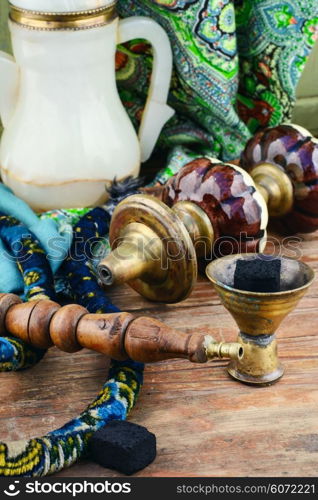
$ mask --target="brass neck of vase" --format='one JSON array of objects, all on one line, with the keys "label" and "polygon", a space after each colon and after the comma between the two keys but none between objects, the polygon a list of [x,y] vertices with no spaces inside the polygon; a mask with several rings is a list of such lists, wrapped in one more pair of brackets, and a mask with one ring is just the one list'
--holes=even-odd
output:
[{"label": "brass neck of vase", "polygon": [[23,9],[10,4],[9,18],[15,23],[30,30],[43,31],[71,30],[74,31],[95,28],[107,25],[117,17],[116,6],[116,0],[111,4],[100,8],[82,11],[70,12],[46,12]]},{"label": "brass neck of vase", "polygon": [[289,213],[293,205],[293,186],[291,181],[287,174],[283,170],[276,166],[268,163],[264,163],[256,166],[250,173],[255,183],[257,188],[265,200],[268,207],[269,216],[280,217]]}]

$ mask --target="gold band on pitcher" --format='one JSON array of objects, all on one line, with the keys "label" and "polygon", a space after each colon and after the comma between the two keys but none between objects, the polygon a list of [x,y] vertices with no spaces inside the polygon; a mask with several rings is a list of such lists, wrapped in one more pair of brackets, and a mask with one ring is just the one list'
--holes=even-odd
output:
[{"label": "gold band on pitcher", "polygon": [[48,12],[41,12],[22,9],[10,4],[10,19],[14,22],[26,28],[43,31],[68,30],[77,30],[88,29],[103,26],[110,23],[117,17],[116,6],[116,1],[113,4],[96,9],[83,11],[73,12],[54,13]]}]

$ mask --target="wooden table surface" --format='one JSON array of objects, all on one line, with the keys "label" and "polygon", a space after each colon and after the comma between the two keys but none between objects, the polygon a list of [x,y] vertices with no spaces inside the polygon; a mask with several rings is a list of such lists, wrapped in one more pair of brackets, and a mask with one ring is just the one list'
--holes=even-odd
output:
[{"label": "wooden table surface", "polygon": [[[131,421],[143,425],[156,434],[158,454],[154,463],[137,476],[316,476],[318,459],[318,316],[318,284],[317,280],[294,312],[284,321],[279,330],[279,351],[286,370],[284,378],[272,387],[255,388],[233,381],[226,373],[226,362],[220,361],[205,365],[195,365],[183,360],[176,360],[147,365],[145,372],[145,382],[137,404],[129,417]],[[107,376],[107,361],[104,356],[85,351],[72,355],[64,354],[53,348],[40,364],[32,370],[22,373],[0,375],[0,442],[38,436],[58,427],[79,413],[95,397]],[[151,315],[174,327],[190,332],[194,330],[214,335],[217,340],[235,340],[237,330],[233,320],[221,304],[209,282],[201,277],[190,299],[176,305],[160,305],[147,302],[125,285],[110,292],[114,302],[124,310]],[[318,269],[318,234],[301,236],[302,242],[296,245],[302,259]],[[84,461],[59,474],[61,476],[117,476],[116,473],[89,462]],[[274,240],[267,247],[267,251],[279,250],[279,240]],[[284,250],[285,255],[294,256],[295,243]]]}]

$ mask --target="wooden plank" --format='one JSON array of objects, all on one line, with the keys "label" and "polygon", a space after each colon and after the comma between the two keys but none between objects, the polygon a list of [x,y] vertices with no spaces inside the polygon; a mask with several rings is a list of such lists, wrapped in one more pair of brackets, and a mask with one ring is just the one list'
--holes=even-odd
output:
[{"label": "wooden plank", "polygon": [[[280,356],[286,368],[285,377],[273,387],[255,388],[234,382],[226,373],[226,362],[220,361],[207,365],[194,365],[181,359],[147,365],[145,372],[145,383],[136,407],[129,420],[147,427],[157,435],[158,455],[154,463],[137,476],[300,476],[317,476],[318,446],[317,412],[318,408],[318,344],[316,312],[318,305],[318,285],[317,280],[297,308],[284,322],[279,329]],[[26,372],[15,374],[0,374],[0,440],[10,440],[41,435],[61,425],[79,413],[97,394],[107,375],[108,361],[103,356],[86,351],[71,355],[59,352],[54,347],[38,366]],[[223,307],[209,282],[202,276],[191,297],[178,305],[150,304],[125,285],[110,292],[115,304],[125,310],[154,316],[170,325],[188,332],[195,330],[213,334],[216,339],[234,340],[237,332],[234,321]],[[76,477],[107,476],[114,477],[118,474],[87,461],[83,461],[58,475]],[[318,270],[318,234],[301,236],[301,258]],[[274,241],[275,251],[279,250],[279,240]],[[272,251],[272,245],[268,245],[268,251]]]}]

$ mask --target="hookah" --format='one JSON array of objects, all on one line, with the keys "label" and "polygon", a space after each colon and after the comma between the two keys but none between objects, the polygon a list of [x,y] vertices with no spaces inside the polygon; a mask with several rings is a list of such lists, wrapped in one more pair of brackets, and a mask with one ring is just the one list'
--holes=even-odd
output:
[{"label": "hookah", "polygon": [[279,218],[294,231],[311,232],[318,228],[317,208],[318,144],[307,130],[291,125],[282,125],[257,133],[247,144],[240,161],[241,167],[222,163],[215,159],[199,158],[184,167],[163,186],[160,199],[141,194],[128,197],[118,205],[113,215],[110,228],[110,241],[113,251],[98,265],[100,281],[106,286],[127,282],[132,288],[149,300],[170,303],[177,302],[189,296],[196,281],[198,264],[222,255],[253,252],[262,252],[265,246],[268,217]]},{"label": "hookah", "polygon": [[[101,313],[91,314],[82,305],[70,305],[62,307],[53,300],[46,299],[25,303],[12,294],[0,295],[0,335],[10,334],[37,349],[46,349],[54,345],[67,352],[75,352],[85,347],[110,356],[119,362],[150,362],[179,357],[188,359],[192,362],[203,363],[216,358],[230,358],[229,373],[239,381],[256,385],[268,385],[279,379],[284,371],[278,359],[275,332],[281,321],[297,304],[314,279],[313,270],[305,264],[281,257],[280,289],[276,292],[260,293],[234,288],[233,273],[239,259],[256,259],[262,251],[266,234],[267,211],[264,199],[266,195],[271,215],[271,207],[284,207],[277,213],[282,216],[293,211],[301,201],[291,175],[288,189],[294,203],[286,202],[285,180],[288,175],[280,168],[274,165],[263,173],[257,175],[257,184],[242,168],[221,164],[215,160],[201,159],[184,167],[164,188],[162,198],[174,209],[150,196],[134,195],[121,202],[115,210],[111,225],[111,235],[114,221],[126,228],[133,245],[125,247],[123,262],[128,261],[125,274],[121,274],[121,280],[132,279],[130,272],[131,258],[135,235],[143,234],[139,226],[145,226],[145,237],[146,243],[156,233],[156,243],[162,244],[161,236],[170,236],[173,231],[183,237],[194,261],[191,265],[185,260],[180,259],[190,270],[188,281],[193,287],[197,269],[196,257],[206,257],[199,243],[197,251],[195,244],[203,236],[208,238],[211,249],[218,253],[217,239],[223,236],[227,246],[231,235],[221,232],[227,222],[215,203],[211,203],[211,190],[218,179],[226,189],[224,199],[219,191],[221,206],[227,200],[229,205],[247,203],[245,210],[223,211],[233,214],[233,233],[238,244],[238,229],[245,227],[252,238],[245,241],[245,249],[254,252],[220,258],[209,264],[206,272],[225,306],[237,321],[240,331],[237,343],[217,343],[209,336],[198,334],[185,334],[175,330],[154,319],[117,312],[115,308],[110,313]],[[147,268],[148,276],[142,262],[139,268],[142,272],[134,275],[134,279],[142,277],[145,296],[158,298],[160,294],[152,293],[149,278],[152,273],[151,265]],[[170,274],[170,291],[178,280],[182,278],[182,265],[177,275]],[[96,209],[102,224],[106,227],[104,210]],[[162,276],[159,271],[154,280],[159,288]],[[175,301],[182,296],[181,287],[177,294],[169,296]],[[248,218],[247,206],[253,208],[253,217]],[[314,142],[309,139],[303,143],[309,143],[315,152]],[[162,218],[158,222],[154,217],[158,212]],[[34,445],[41,447],[40,440],[34,440]],[[127,244],[126,233],[120,235]],[[167,279],[159,292],[163,294]],[[196,195],[203,188],[201,199]],[[310,197],[314,192],[314,188],[308,190]],[[307,229],[312,230],[313,224],[312,220]],[[297,139],[299,132],[293,132]],[[260,192],[255,189],[261,185]],[[158,225],[159,231],[153,231]]]},{"label": "hookah", "polygon": [[[8,446],[0,442],[0,474],[45,475],[72,464],[85,450],[90,432],[110,418],[124,418],[134,403],[141,383],[142,367],[132,364],[181,357],[200,364],[216,358],[230,358],[229,373],[238,380],[255,385],[271,384],[282,376],[283,369],[278,359],[275,332],[281,321],[295,306],[313,281],[313,271],[305,264],[281,258],[280,290],[268,293],[235,289],[232,275],[239,259],[254,259],[265,247],[268,216],[281,218],[296,230],[312,231],[318,228],[316,212],[317,145],[307,132],[294,126],[284,125],[258,133],[247,145],[238,167],[204,157],[184,167],[164,188],[160,199],[140,194],[126,199],[115,210],[110,229],[110,239],[113,251],[99,266],[100,281],[105,285],[127,282],[149,300],[171,303],[186,299],[195,284],[199,265],[210,261],[215,256],[228,255],[209,264],[206,272],[225,306],[237,322],[240,332],[236,343],[217,343],[210,336],[194,333],[189,335],[175,330],[154,319],[118,312],[96,288],[88,288],[92,275],[66,265],[72,280],[83,279],[78,289],[79,301],[87,300],[93,313],[81,305],[60,306],[54,299],[54,284],[51,276],[42,297],[40,287],[33,286],[33,302],[23,303],[16,295],[6,294],[0,295],[0,335],[22,340],[21,345],[10,339],[8,345],[33,346],[23,367],[33,364],[32,353],[40,358],[45,350],[54,345],[66,352],[75,352],[85,347],[112,357],[117,361],[114,378],[105,385],[101,394],[82,416],[61,430],[43,438]],[[96,1],[81,1],[83,12],[70,10],[72,2],[32,0],[13,0],[9,11],[15,58],[0,53],[0,110],[5,128],[0,151],[2,176],[6,183],[37,209],[45,210],[57,207],[61,199],[67,200],[68,206],[102,204],[106,199],[104,185],[111,181],[114,161],[120,178],[138,174],[141,161],[149,157],[163,125],[174,113],[166,103],[171,73],[172,53],[165,32],[151,20],[143,18],[119,21],[116,11],[116,1],[110,0],[101,8]],[[138,138],[120,103],[114,83],[114,54],[117,41],[125,42],[137,36],[148,38],[154,49],[154,67],[148,100]],[[61,138],[58,164],[51,129]],[[59,107],[59,113],[50,111],[50,101]],[[70,127],[70,118],[82,127]],[[37,262],[49,274],[42,259]],[[43,119],[33,117],[43,111]],[[95,96],[102,96],[103,107]],[[108,229],[104,220],[104,237]],[[95,235],[96,229],[92,224],[91,233]],[[96,150],[101,158],[96,163]],[[29,250],[36,248],[32,240]],[[107,218],[101,209],[99,216]]]}]

